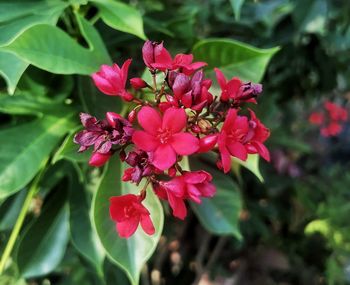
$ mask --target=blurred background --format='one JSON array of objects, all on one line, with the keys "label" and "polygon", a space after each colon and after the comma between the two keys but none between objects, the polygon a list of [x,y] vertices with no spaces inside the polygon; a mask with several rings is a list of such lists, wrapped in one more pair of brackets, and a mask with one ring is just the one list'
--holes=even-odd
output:
[{"label": "blurred background", "polygon": [[[92,249],[94,241],[82,234],[92,229],[89,217],[91,200],[100,172],[86,167],[87,156],[76,156],[71,133],[66,133],[78,127],[77,115],[68,118],[73,110],[87,110],[100,117],[113,106],[114,112],[123,108],[117,99],[106,98],[97,92],[88,76],[105,58],[102,53],[107,49],[112,60],[121,64],[126,58],[133,58],[130,77],[139,76],[143,71],[141,52],[145,34],[150,40],[163,41],[171,53],[194,53],[196,59],[208,61],[210,66],[226,67],[248,49],[252,52],[242,63],[249,73],[242,72],[242,76],[262,83],[264,91],[255,110],[264,124],[271,129],[271,136],[267,143],[272,155],[272,163],[260,162],[260,173],[255,160],[241,169],[238,163],[233,179],[234,204],[230,205],[222,221],[234,224],[234,231],[222,233],[201,219],[215,219],[211,212],[200,213],[194,208],[184,222],[172,218],[166,208],[164,230],[154,254],[141,273],[141,284],[202,284],[245,285],[350,284],[350,176],[349,169],[350,147],[350,130],[347,115],[350,97],[350,0],[189,0],[185,1],[135,0],[121,2],[138,12],[133,14],[123,6],[109,6],[108,1],[0,1],[0,144],[1,201],[0,212],[0,253],[4,250],[29,188],[28,184],[39,170],[44,160],[54,161],[42,177],[40,190],[31,202],[19,239],[14,247],[13,260],[0,278],[0,284],[110,284],[125,285],[129,283],[124,273],[108,259],[100,259]],[[54,50],[65,51],[87,68],[63,62],[50,63],[51,54],[33,54],[37,47],[43,51]],[[235,57],[223,59],[220,55],[226,44],[237,50],[237,41],[244,43]],[[70,207],[71,214],[65,218],[71,229],[69,234],[58,234],[70,229],[60,222],[65,214],[63,207]],[[27,153],[27,158],[19,164],[10,159],[20,152]],[[46,131],[52,135],[35,146],[31,144]],[[63,30],[66,35],[51,33],[50,27]],[[99,53],[86,53],[92,42]],[[84,48],[84,53],[74,47],[70,41]],[[85,22],[94,24],[95,30],[88,29]],[[95,41],[95,32],[100,34],[102,41]],[[45,151],[41,158],[38,152],[34,147]],[[81,189],[73,196],[69,189]],[[52,124],[59,121],[66,129]],[[32,30],[32,34],[24,32],[24,27]],[[46,118],[37,123],[33,118]],[[235,76],[227,69],[227,77]],[[56,43],[50,36],[57,36]]]}]

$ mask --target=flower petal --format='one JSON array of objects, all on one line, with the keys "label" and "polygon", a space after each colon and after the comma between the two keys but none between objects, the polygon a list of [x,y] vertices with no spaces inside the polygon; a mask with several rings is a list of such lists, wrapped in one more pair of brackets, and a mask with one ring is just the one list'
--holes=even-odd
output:
[{"label": "flower petal", "polygon": [[120,237],[124,238],[128,238],[132,235],[134,234],[137,229],[140,219],[140,217],[138,216],[134,216],[122,222],[117,222],[116,227],[118,233]]},{"label": "flower petal", "polygon": [[184,129],[186,125],[187,120],[187,116],[184,109],[174,108],[168,108],[164,113],[162,127],[164,129],[166,128],[170,130],[174,133],[177,133]]},{"label": "flower petal", "polygon": [[152,164],[156,167],[161,170],[165,170],[169,168],[175,164],[176,160],[176,154],[173,148],[169,144],[165,144],[163,145],[159,145],[157,149],[155,151],[152,160]]},{"label": "flower petal", "polygon": [[178,218],[182,220],[186,217],[187,213],[187,211],[185,203],[183,199],[175,196],[170,193],[168,193],[168,198],[169,204],[173,211],[173,215]]},{"label": "flower petal", "polygon": [[141,226],[145,233],[149,235],[153,235],[155,232],[155,228],[152,221],[150,217],[150,215],[142,215],[141,218]]},{"label": "flower petal", "polygon": [[99,72],[92,74],[92,78],[97,88],[103,93],[107,95],[117,95],[117,92],[112,84],[106,79],[99,74]]},{"label": "flower petal", "polygon": [[193,135],[189,133],[177,133],[172,136],[173,140],[172,140],[171,144],[177,154],[182,155],[189,155],[195,153],[199,148],[199,140]]},{"label": "flower petal", "polygon": [[228,131],[232,129],[232,127],[236,120],[237,116],[237,110],[235,109],[230,109],[228,112],[222,128],[222,130]]},{"label": "flower petal", "polygon": [[227,173],[231,168],[231,157],[229,152],[226,147],[226,135],[225,131],[221,131],[221,132],[218,138],[218,144],[221,157],[221,160],[224,172]]},{"label": "flower petal", "polygon": [[138,130],[133,133],[132,140],[137,147],[145,151],[153,151],[158,147],[160,143],[159,142],[155,137],[148,133],[144,131],[143,131]]},{"label": "flower petal", "polygon": [[138,113],[137,117],[139,123],[145,131],[151,134],[156,134],[158,130],[161,126],[162,124],[162,120],[160,114],[154,109],[150,107],[144,105]]},{"label": "flower petal", "polygon": [[226,81],[227,81],[224,75],[220,69],[216,68],[214,68],[214,72],[215,70],[217,80],[222,90],[226,89]]},{"label": "flower petal", "polygon": [[238,142],[235,142],[228,144],[227,147],[231,155],[240,159],[241,160],[246,161],[247,157],[247,151],[243,144],[242,144]]}]

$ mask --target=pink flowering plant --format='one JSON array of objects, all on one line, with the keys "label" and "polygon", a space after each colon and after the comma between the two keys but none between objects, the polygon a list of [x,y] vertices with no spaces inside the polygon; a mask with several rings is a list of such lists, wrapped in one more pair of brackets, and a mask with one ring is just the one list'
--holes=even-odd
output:
[{"label": "pink flowering plant", "polygon": [[[160,199],[167,201],[172,211],[173,216],[183,220],[187,214],[186,200],[200,204],[203,198],[211,198],[216,194],[215,179],[211,174],[204,170],[191,171],[183,167],[185,160],[190,157],[211,152],[215,154],[217,168],[227,174],[231,170],[232,157],[245,162],[250,154],[257,154],[267,161],[271,159],[269,151],[264,144],[271,132],[257,117],[253,110],[245,108],[248,103],[256,104],[262,89],[261,84],[243,81],[236,76],[228,80],[220,69],[214,68],[220,91],[214,94],[213,81],[205,76],[203,69],[208,63],[195,60],[192,54],[178,54],[173,57],[162,43],[146,41],[142,49],[142,57],[152,80],[148,82],[138,77],[128,79],[128,73],[132,60],[128,59],[120,68],[116,63],[111,66],[102,65],[99,71],[93,74],[92,78],[97,88],[105,95],[119,97],[129,106],[127,112],[120,114],[108,111],[103,119],[81,112],[80,117],[84,129],[75,135],[74,142],[80,145],[79,152],[92,148],[92,154],[89,161],[90,166],[101,167],[114,155],[127,165],[121,178],[124,182],[139,185],[139,194],[128,193],[124,195],[110,197],[109,215],[116,225],[116,230],[121,238],[130,238],[140,226],[147,235],[153,235],[156,230],[149,211],[144,203],[150,184],[154,192]],[[127,89],[130,81],[131,88]]]}]

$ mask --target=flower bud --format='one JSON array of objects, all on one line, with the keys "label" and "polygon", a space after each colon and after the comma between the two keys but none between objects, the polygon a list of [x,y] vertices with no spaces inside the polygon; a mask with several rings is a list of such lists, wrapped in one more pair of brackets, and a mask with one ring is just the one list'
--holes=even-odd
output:
[{"label": "flower bud", "polygon": [[200,153],[208,152],[209,151],[213,149],[216,144],[218,139],[218,135],[216,134],[213,134],[209,135],[200,139],[199,142],[199,148],[197,152]]},{"label": "flower bud", "polygon": [[171,167],[170,169],[169,167],[168,174],[170,177],[175,177],[177,172],[176,168],[175,167]]},{"label": "flower bud", "polygon": [[147,87],[148,84],[141,78],[135,77],[136,78],[132,78],[131,77],[130,82],[133,88],[137,90],[140,89]]},{"label": "flower bud", "polygon": [[206,120],[202,119],[200,121],[199,119],[198,125],[202,132],[205,133],[209,130],[210,130],[211,126],[210,122]]},{"label": "flower bud", "polygon": [[96,152],[97,153],[93,153],[89,161],[89,165],[99,167],[104,165],[109,159],[112,155],[112,153],[111,152],[104,154]]},{"label": "flower bud", "polygon": [[197,125],[192,125],[191,129],[192,131],[193,132],[197,134],[201,132],[201,128]]},{"label": "flower bud", "polygon": [[128,121],[131,123],[133,123],[134,119],[135,120],[137,113],[137,112],[135,109],[131,111],[128,116]]},{"label": "flower bud", "polygon": [[112,112],[107,112],[106,114],[106,118],[110,126],[114,128],[115,126],[116,128],[116,121],[117,121],[121,119],[123,120],[124,118],[120,115],[116,113]]}]

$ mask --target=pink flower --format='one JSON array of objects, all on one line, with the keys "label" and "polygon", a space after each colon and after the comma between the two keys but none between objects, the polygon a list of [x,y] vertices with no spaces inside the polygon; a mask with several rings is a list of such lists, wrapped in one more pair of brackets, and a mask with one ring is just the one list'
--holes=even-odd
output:
[{"label": "pink flower", "polygon": [[143,59],[145,64],[149,69],[153,70],[157,69],[163,71],[167,70],[172,68],[172,59],[170,53],[163,47],[163,43],[158,44],[158,43],[147,40],[143,46],[142,51]]},{"label": "pink flower", "polygon": [[332,122],[327,125],[327,126],[322,128],[321,131],[321,135],[325,137],[335,136],[339,134],[342,130],[342,126],[338,123],[336,122]]},{"label": "pink flower", "polygon": [[169,181],[165,182],[160,182],[159,187],[156,187],[156,193],[160,198],[168,200],[170,205],[173,210],[173,215],[178,218],[183,219],[187,216],[187,211],[186,206],[184,200],[189,199],[196,203],[201,203],[201,197],[205,197],[209,198],[214,196],[216,192],[215,186],[211,183],[212,177],[208,172],[201,170],[200,171],[184,172],[182,176],[178,176]]},{"label": "pink flower", "polygon": [[207,65],[207,63],[203,62],[192,62],[193,60],[193,55],[191,54],[177,54],[174,59],[172,63],[172,69],[178,69],[183,73],[186,75],[190,75],[194,73],[196,70],[201,68]]},{"label": "pink flower", "polygon": [[127,101],[131,101],[133,98],[132,94],[128,93],[125,88],[128,74],[128,70],[131,63],[131,59],[126,60],[121,68],[116,64],[112,64],[114,66],[102,65],[99,71],[91,75],[96,86],[99,90],[107,95],[116,96],[120,96],[123,100]]},{"label": "pink flower", "polygon": [[183,109],[169,108],[165,110],[163,117],[154,109],[145,105],[139,112],[137,117],[139,123],[144,130],[135,131],[132,137],[132,140],[138,148],[151,153],[151,161],[154,166],[161,170],[166,170],[175,164],[177,160],[177,155],[189,155],[195,153],[198,149],[199,146],[198,139],[190,133],[183,132],[187,122],[187,115]]},{"label": "pink flower", "polygon": [[141,201],[141,197],[133,194],[127,194],[127,195],[112,197],[110,199],[110,216],[112,220],[116,222],[116,229],[120,237],[127,238],[134,234],[137,229],[140,223],[142,228],[148,235],[152,235],[155,233],[155,229],[151,219],[149,211],[142,205]]},{"label": "pink flower", "polygon": [[331,120],[338,121],[346,121],[348,116],[347,111],[346,109],[340,106],[335,103],[329,102],[331,101],[326,101],[324,104],[325,109],[327,110],[331,119]]},{"label": "pink flower", "polygon": [[250,111],[251,117],[250,122],[246,116],[238,116],[236,109],[230,109],[228,113],[218,138],[218,144],[221,157],[221,162],[225,173],[229,171],[231,167],[231,155],[245,161],[249,152],[249,154],[259,153],[265,160],[269,161],[270,157],[269,152],[263,143],[269,136],[270,132],[256,117],[253,111]]},{"label": "pink flower", "polygon": [[221,95],[220,100],[225,102],[229,100],[229,99],[233,99],[237,97],[239,93],[242,83],[240,79],[238,77],[234,77],[230,80],[228,82],[222,71],[217,68],[214,68],[216,74],[217,80],[220,86],[221,90]]},{"label": "pink flower", "polygon": [[320,125],[324,122],[324,118],[325,119],[323,114],[318,112],[314,112],[310,114],[309,118],[309,122],[312,124],[316,125]]},{"label": "pink flower", "polygon": [[249,102],[256,103],[255,99],[262,91],[262,85],[249,82],[243,83],[238,77],[234,77],[228,82],[222,71],[217,68],[214,68],[218,82],[222,91],[220,99],[221,101],[225,102],[231,99],[237,102]]}]

